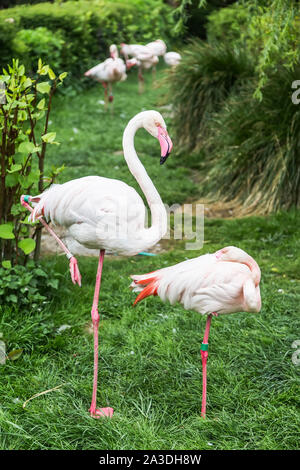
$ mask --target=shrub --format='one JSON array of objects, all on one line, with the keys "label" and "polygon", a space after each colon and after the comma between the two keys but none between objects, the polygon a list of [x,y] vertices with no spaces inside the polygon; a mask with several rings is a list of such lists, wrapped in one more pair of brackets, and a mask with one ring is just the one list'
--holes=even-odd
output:
[{"label": "shrub", "polygon": [[20,264],[9,269],[0,268],[0,305],[9,305],[21,307],[29,307],[36,308],[39,304],[47,302],[51,295],[58,287],[58,274],[49,271],[47,268],[47,273],[42,266],[37,266],[32,262],[25,267]]},{"label": "shrub", "polygon": [[56,70],[60,70],[62,58],[61,52],[64,42],[61,35],[58,31],[54,36],[51,31],[44,27],[39,27],[35,29],[22,29],[18,31],[12,43],[13,52],[15,57],[22,57],[22,62],[25,66],[27,70],[27,73],[33,74],[35,70],[39,58],[47,58],[47,62]]},{"label": "shrub", "polygon": [[193,40],[186,49],[182,50],[182,60],[176,68],[168,71],[167,79],[170,83],[170,88],[168,96],[168,101],[173,104],[175,113],[174,123],[177,140],[182,150],[192,150],[200,147],[211,115],[218,110],[234,87],[240,86],[253,72],[250,60],[240,49],[230,47],[225,44],[213,45],[197,40]]},{"label": "shrub", "polygon": [[253,94],[258,83],[254,80],[245,86],[241,92],[230,97],[221,112],[215,115],[214,119],[210,122],[209,137],[205,143],[206,165],[210,167],[205,189],[211,192],[217,193],[229,200],[235,198],[252,209],[268,212],[282,208],[289,208],[294,205],[300,207],[300,106],[293,103],[291,97],[293,90],[290,84],[300,77],[300,64],[292,71],[281,66],[269,76],[269,80],[262,89],[263,101],[253,100]]},{"label": "shrub", "polygon": [[[0,11],[0,40],[7,49],[5,56],[0,58],[0,65],[6,66],[8,56],[11,60],[14,46],[13,36],[17,36],[19,30],[31,30],[36,32],[37,28],[43,27],[50,31],[59,44],[61,39],[63,44],[59,47],[60,55],[59,62],[69,73],[69,81],[73,78],[82,78],[84,72],[98,61],[107,56],[110,43],[133,42],[147,42],[155,36],[169,41],[173,33],[173,21],[170,14],[171,8],[161,0],[150,0],[146,2],[142,0],[132,0],[128,2],[124,0],[113,1],[109,0],[100,0],[86,1],[80,0],[61,3],[42,3],[35,5],[22,6]],[[51,52],[51,46],[49,45],[50,50],[40,57],[48,63],[48,56]],[[18,53],[17,57],[21,59],[22,55]],[[31,51],[29,47],[28,56],[29,58]],[[13,23],[6,22],[12,19]],[[11,34],[6,36],[7,31]]]},{"label": "shrub", "polygon": [[[44,64],[39,60],[36,80],[25,75],[25,67],[19,64],[18,60],[13,60],[12,65],[0,75],[0,81],[6,85],[0,96],[0,141],[1,149],[0,153],[1,167],[0,196],[0,262],[8,269],[12,264],[16,264],[35,249],[35,260],[39,256],[40,230],[38,226],[35,233],[37,244],[29,235],[27,217],[23,220],[25,211],[20,204],[20,196],[29,192],[35,185],[35,191],[43,192],[44,188],[44,164],[47,146],[49,144],[55,144],[56,132],[48,132],[48,125],[52,99],[54,93],[57,87],[61,85],[66,74],[61,74],[58,78],[49,66]],[[61,169],[54,169],[48,179],[51,183]]]},{"label": "shrub", "polygon": [[245,5],[234,5],[230,7],[220,9],[211,13],[208,18],[207,29],[207,38],[210,43],[217,42],[223,42],[240,44],[245,42],[246,39],[249,35],[249,31],[248,27],[249,23],[249,11]]}]

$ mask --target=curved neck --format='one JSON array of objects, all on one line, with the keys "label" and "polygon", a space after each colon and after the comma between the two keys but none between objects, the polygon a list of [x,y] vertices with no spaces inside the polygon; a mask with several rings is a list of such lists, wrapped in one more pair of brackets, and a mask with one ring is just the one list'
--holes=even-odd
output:
[{"label": "curved neck", "polygon": [[150,228],[146,229],[147,235],[153,239],[154,243],[158,240],[163,237],[167,230],[167,217],[166,210],[160,196],[153,183],[139,159],[135,150],[134,143],[134,136],[139,128],[143,127],[142,120],[141,118],[136,117],[131,119],[125,129],[123,136],[123,144],[124,156],[130,171],[138,183],[146,198],[151,211],[151,215],[152,223]]}]

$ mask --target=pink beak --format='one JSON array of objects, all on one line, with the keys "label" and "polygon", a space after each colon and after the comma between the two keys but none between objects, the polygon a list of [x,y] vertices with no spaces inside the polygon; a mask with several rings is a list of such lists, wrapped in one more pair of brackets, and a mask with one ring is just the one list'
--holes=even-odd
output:
[{"label": "pink beak", "polygon": [[161,154],[160,165],[164,164],[168,157],[173,147],[173,144],[166,130],[160,126],[158,126],[158,138],[161,148]]},{"label": "pink beak", "polygon": [[130,70],[133,66],[137,65],[128,61],[126,61],[126,66],[127,70]]}]

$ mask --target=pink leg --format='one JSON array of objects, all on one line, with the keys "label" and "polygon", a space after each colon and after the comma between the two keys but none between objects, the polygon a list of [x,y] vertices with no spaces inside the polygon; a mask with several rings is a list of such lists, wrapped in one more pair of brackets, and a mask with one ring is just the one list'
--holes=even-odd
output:
[{"label": "pink leg", "polygon": [[206,404],[207,382],[207,369],[208,347],[208,340],[211,322],[212,316],[212,314],[208,314],[207,319],[206,326],[203,341],[201,346],[202,368],[203,372],[202,377],[202,402],[201,415],[204,419],[206,416]]},{"label": "pink leg", "polygon": [[[73,284],[78,284],[81,288],[81,275],[79,270],[77,261],[76,259],[56,234],[49,226],[44,219],[43,219],[41,215],[38,219],[39,221],[57,242],[65,253],[69,261],[69,265],[71,277]],[[22,195],[20,199],[22,206],[26,207],[32,214],[33,208],[25,200],[29,201],[39,202],[38,198],[35,198],[30,196]]]},{"label": "pink leg", "polygon": [[106,82],[102,82],[102,85],[104,89],[104,95],[105,109],[107,109],[108,103],[108,95],[107,86],[108,86]]},{"label": "pink leg", "polygon": [[91,405],[89,411],[91,416],[95,418],[106,417],[112,418],[113,413],[113,408],[109,407],[102,408],[98,409],[96,408],[97,392],[98,368],[98,335],[99,319],[98,306],[99,296],[101,281],[103,262],[105,253],[105,250],[101,250],[100,252],[95,288],[94,297],[91,314],[92,318],[94,335],[94,372],[93,389],[92,400]]},{"label": "pink leg", "polygon": [[139,88],[139,92],[141,95],[144,91],[144,79],[142,71],[142,67],[140,66],[138,70],[138,76]]}]

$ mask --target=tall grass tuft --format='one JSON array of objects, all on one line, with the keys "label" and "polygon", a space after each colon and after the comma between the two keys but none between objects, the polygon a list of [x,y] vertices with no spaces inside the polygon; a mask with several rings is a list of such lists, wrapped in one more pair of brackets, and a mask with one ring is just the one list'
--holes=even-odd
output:
[{"label": "tall grass tuft", "polygon": [[211,113],[218,111],[231,91],[242,84],[244,80],[253,74],[253,67],[250,59],[239,49],[223,44],[213,45],[194,39],[189,44],[182,52],[182,61],[175,69],[169,70],[167,78],[170,86],[168,99],[174,108],[174,124],[177,141],[182,150],[188,151],[199,148],[202,139],[205,134]]},{"label": "tall grass tuft", "polygon": [[208,137],[204,145],[210,168],[205,186],[208,191],[217,193],[228,200],[236,198],[250,209],[260,210],[267,213],[280,208],[289,208],[294,205],[300,207],[300,105],[292,103],[292,82],[300,78],[300,64],[293,71],[280,66],[272,74],[262,91],[263,97],[261,102],[252,98],[257,84],[255,80],[250,81],[240,92],[231,95],[220,112],[210,121]]}]

